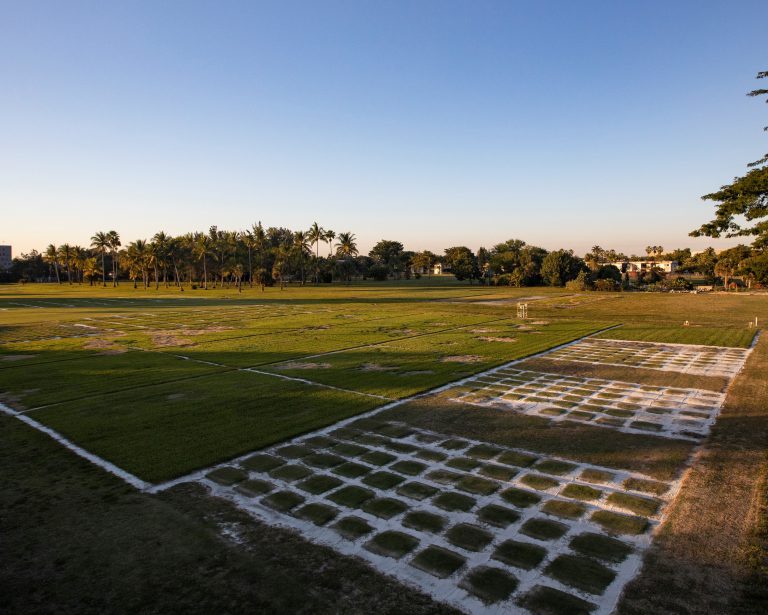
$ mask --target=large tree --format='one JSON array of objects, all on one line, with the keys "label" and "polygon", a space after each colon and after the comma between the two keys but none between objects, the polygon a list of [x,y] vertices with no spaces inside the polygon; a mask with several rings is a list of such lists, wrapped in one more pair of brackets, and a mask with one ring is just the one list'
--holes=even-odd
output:
[{"label": "large tree", "polygon": [[[732,183],[721,187],[719,191],[704,195],[701,199],[713,201],[717,204],[714,219],[691,232],[691,236],[729,237],[744,236],[752,236],[756,238],[753,245],[760,248],[768,247],[768,153],[763,158],[747,165],[750,169],[745,176],[735,178]],[[748,93],[748,96],[757,96],[768,95],[768,89],[756,89]],[[758,79],[768,78],[768,70],[757,74]],[[768,130],[768,125],[763,129]]]},{"label": "large tree", "polygon": [[541,267],[541,275],[546,283],[552,286],[564,286],[566,282],[574,279],[578,276],[579,272],[586,269],[585,262],[580,258],[574,255],[572,250],[559,250],[548,253],[543,259]]},{"label": "large tree", "polygon": [[378,264],[385,266],[390,274],[398,276],[404,266],[403,259],[404,249],[403,244],[397,241],[387,240],[381,240],[369,251],[369,256]]},{"label": "large tree", "polygon": [[468,248],[464,246],[457,246],[445,249],[444,263],[448,266],[455,277],[460,281],[469,279],[470,283],[475,279],[480,279],[480,272],[475,254]]}]

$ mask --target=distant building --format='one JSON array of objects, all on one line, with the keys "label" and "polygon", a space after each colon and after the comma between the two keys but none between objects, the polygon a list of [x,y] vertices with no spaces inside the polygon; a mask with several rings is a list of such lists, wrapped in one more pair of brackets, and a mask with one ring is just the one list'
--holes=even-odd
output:
[{"label": "distant building", "polygon": [[673,273],[677,270],[679,263],[675,261],[668,260],[664,261],[656,260],[640,260],[630,261],[616,261],[608,264],[615,266],[623,273],[641,273],[656,268],[668,273]]},{"label": "distant building", "polygon": [[8,245],[0,245],[0,270],[9,270],[12,265],[12,246]]}]

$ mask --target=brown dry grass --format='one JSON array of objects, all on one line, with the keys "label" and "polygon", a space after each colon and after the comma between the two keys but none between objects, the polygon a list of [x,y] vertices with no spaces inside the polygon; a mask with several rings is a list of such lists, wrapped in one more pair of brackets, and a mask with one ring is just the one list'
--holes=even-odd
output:
[{"label": "brown dry grass", "polygon": [[696,614],[768,612],[768,553],[766,541],[766,482],[768,475],[768,377],[768,340],[764,337],[753,352],[744,370],[736,379],[731,387],[721,416],[687,476],[681,491],[671,508],[668,519],[646,558],[642,574],[628,586],[618,613],[625,615],[667,612]]},{"label": "brown dry grass", "polygon": [[459,403],[439,395],[414,401],[381,414],[381,418],[403,421],[423,428],[457,436],[472,438],[510,447],[528,449],[542,453],[566,457],[593,464],[628,469],[650,475],[661,480],[670,480],[678,474],[694,447],[690,442],[658,437],[632,434],[591,426],[573,421],[553,422],[543,418],[518,414],[514,412]]},{"label": "brown dry grass", "polygon": [[516,364],[515,368],[561,374],[580,377],[609,379],[642,384],[680,388],[695,388],[721,392],[726,388],[728,381],[726,377],[693,375],[677,372],[629,367],[613,366],[535,358]]}]

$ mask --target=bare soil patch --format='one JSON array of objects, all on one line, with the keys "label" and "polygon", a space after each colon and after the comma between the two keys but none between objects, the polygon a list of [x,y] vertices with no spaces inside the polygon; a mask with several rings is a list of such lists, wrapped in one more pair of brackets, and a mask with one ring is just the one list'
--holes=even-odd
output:
[{"label": "bare soil patch", "polygon": [[109,340],[97,339],[89,339],[84,345],[84,348],[90,350],[101,350],[100,355],[112,355],[121,354],[127,351],[125,348],[120,346]]},{"label": "bare soil patch", "polygon": [[299,361],[295,362],[290,362],[282,364],[276,367],[281,370],[303,370],[324,369],[328,369],[332,367],[331,363],[323,362],[302,362]]},{"label": "bare soil patch", "polygon": [[366,372],[383,372],[394,371],[398,368],[389,366],[384,366],[374,363],[366,363],[358,368],[359,371]]},{"label": "bare soil patch", "polygon": [[490,342],[513,343],[518,341],[517,338],[509,337],[494,337],[485,336],[477,338],[483,341]]},{"label": "bare soil patch", "polygon": [[469,363],[476,363],[482,361],[482,357],[478,355],[452,355],[441,358],[441,362]]},{"label": "bare soil patch", "polygon": [[35,357],[35,355],[27,354],[18,354],[14,355],[4,355],[0,356],[0,361],[8,362],[15,361],[30,359]]}]

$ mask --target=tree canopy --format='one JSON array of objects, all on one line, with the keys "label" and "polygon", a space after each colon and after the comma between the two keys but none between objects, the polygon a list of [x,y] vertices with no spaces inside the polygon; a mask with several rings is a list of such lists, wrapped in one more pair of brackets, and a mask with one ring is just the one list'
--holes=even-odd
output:
[{"label": "tree canopy", "polygon": [[[749,164],[750,170],[743,176],[735,178],[732,183],[721,187],[718,191],[703,196],[702,199],[717,203],[714,219],[691,232],[691,236],[729,237],[744,236],[756,236],[753,246],[763,248],[768,247],[768,153],[763,158]],[[756,89],[748,93],[748,96],[760,96],[768,94],[768,89]],[[757,74],[758,79],[768,78],[768,70]],[[768,126],[763,129],[768,130]]]}]

